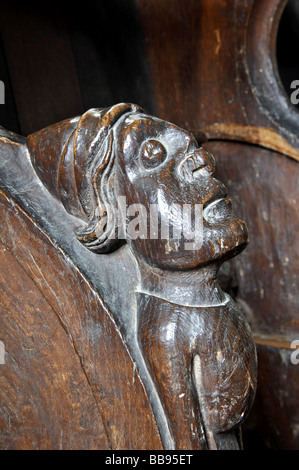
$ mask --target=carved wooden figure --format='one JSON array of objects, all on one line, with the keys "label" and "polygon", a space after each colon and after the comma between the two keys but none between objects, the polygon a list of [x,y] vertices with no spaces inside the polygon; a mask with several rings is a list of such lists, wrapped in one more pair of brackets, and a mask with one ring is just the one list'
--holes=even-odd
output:
[{"label": "carved wooden figure", "polygon": [[1,158],[4,164],[0,175],[2,188],[26,210],[90,280],[110,312],[138,370],[151,404],[164,447],[168,449],[242,449],[240,426],[250,410],[255,394],[257,375],[256,352],[249,327],[234,301],[220,289],[217,279],[218,270],[224,261],[240,253],[248,242],[246,224],[233,214],[226,188],[213,177],[214,157],[200,146],[190,133],[172,124],[148,115],[138,106],[122,103],[105,109],[93,109],[80,116],[48,127],[24,139],[2,130]]}]

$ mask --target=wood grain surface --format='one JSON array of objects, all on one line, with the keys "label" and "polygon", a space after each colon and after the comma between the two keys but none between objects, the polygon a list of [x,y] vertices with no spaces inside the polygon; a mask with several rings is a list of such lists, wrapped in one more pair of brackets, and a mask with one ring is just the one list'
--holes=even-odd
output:
[{"label": "wood grain surface", "polygon": [[[245,252],[223,266],[220,274],[223,287],[236,299],[253,329],[259,360],[259,382],[255,404],[244,428],[244,448],[298,449],[298,367],[290,362],[291,340],[298,337],[298,269],[296,256],[298,224],[297,203],[298,113],[283,89],[276,57],[276,38],[286,0],[186,0],[147,0],[98,2],[91,0],[85,3],[85,10],[65,6],[58,2],[2,2],[1,9],[0,67],[6,93],[6,105],[0,108],[1,124],[7,128],[26,135],[52,123],[78,115],[92,107],[109,105],[124,100],[140,104],[149,112],[190,130],[216,156],[216,176],[228,186],[236,212],[244,218],[249,228],[250,242]],[[22,277],[36,273],[36,286],[42,278],[24,246],[23,253],[26,263],[18,259],[19,267],[13,262],[20,247],[16,241],[22,232],[10,233],[4,217],[1,223],[4,244],[2,280],[10,275]],[[99,430],[99,438],[89,440],[90,446],[110,446],[112,441],[104,431],[105,420],[90,392],[87,399],[99,419],[92,429]],[[15,430],[12,435],[17,438],[17,421],[5,414],[1,440],[4,447],[14,447],[5,431],[10,422]],[[74,353],[69,359],[73,376],[82,377],[81,390],[89,390]],[[3,298],[8,311],[15,311],[16,305],[5,283]],[[280,58],[293,55],[295,43],[291,41],[287,46],[280,42]],[[50,446],[69,445],[70,438],[60,441],[53,431]],[[60,327],[55,336],[66,349],[68,336]],[[84,448],[90,436],[86,426],[77,440]],[[51,304],[44,300],[52,326],[55,322]],[[44,288],[54,305],[54,295],[45,284],[41,289],[44,298]],[[66,300],[67,290],[58,288],[55,294]],[[55,365],[43,364],[49,378]],[[7,199],[4,214],[11,218],[10,203]],[[64,403],[76,399],[71,389]],[[36,300],[39,295],[31,284],[30,288]],[[86,412],[85,421],[91,423],[91,413]],[[26,442],[28,447],[37,440],[32,437]],[[73,423],[78,422],[78,416],[71,412]],[[290,2],[288,13],[295,21]],[[128,444],[128,437],[122,437],[123,446]],[[64,285],[62,274],[54,272]],[[0,371],[6,371],[7,365],[0,365]],[[25,447],[23,435],[18,443]],[[8,262],[13,268],[11,273],[6,267]],[[23,298],[21,305],[27,305],[28,299]],[[79,408],[83,402],[78,398],[76,402]],[[154,437],[155,446],[162,446]],[[24,269],[28,260],[30,270]],[[21,355],[25,353],[25,349],[18,349]],[[44,260],[37,267],[43,269]]]},{"label": "wood grain surface", "polygon": [[154,416],[134,365],[113,321],[98,295],[67,257],[53,245],[49,239],[18,206],[1,193],[1,240],[3,245],[1,255],[1,336],[6,352],[6,364],[0,368],[1,386],[1,447],[25,449],[53,448],[142,449],[161,449],[161,443]]}]

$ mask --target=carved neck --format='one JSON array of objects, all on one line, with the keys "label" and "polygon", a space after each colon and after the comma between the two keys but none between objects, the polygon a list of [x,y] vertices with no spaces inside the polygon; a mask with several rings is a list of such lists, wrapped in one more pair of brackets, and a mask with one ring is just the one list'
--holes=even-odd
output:
[{"label": "carved neck", "polygon": [[224,305],[231,300],[230,296],[222,290],[218,282],[217,277],[219,266],[213,265],[206,266],[192,271],[166,271],[150,266],[143,260],[138,259],[137,261],[140,273],[140,280],[138,292],[152,295],[176,304],[188,306],[201,307]]}]

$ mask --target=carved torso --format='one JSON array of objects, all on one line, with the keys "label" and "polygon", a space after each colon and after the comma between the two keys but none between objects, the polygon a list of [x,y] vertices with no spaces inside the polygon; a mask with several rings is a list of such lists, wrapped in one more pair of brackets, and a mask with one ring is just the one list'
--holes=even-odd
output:
[{"label": "carved torso", "polygon": [[254,359],[255,352],[248,326],[232,299],[222,306],[212,307],[190,307],[178,305],[144,294],[139,294],[140,343],[149,361],[149,365],[156,380],[170,417],[171,426],[178,446],[187,439],[192,447],[203,445],[202,434],[204,433],[211,447],[216,446],[212,439],[214,434],[226,432],[238,426],[246,416],[254,399],[256,376]]}]

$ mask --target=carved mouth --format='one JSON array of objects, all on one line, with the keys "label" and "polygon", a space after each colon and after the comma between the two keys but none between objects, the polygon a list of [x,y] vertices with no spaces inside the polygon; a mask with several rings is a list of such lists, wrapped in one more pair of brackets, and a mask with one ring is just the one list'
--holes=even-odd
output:
[{"label": "carved mouth", "polygon": [[232,214],[232,204],[230,199],[226,197],[216,198],[212,198],[204,205],[203,212],[204,217],[208,222],[226,218]]}]

